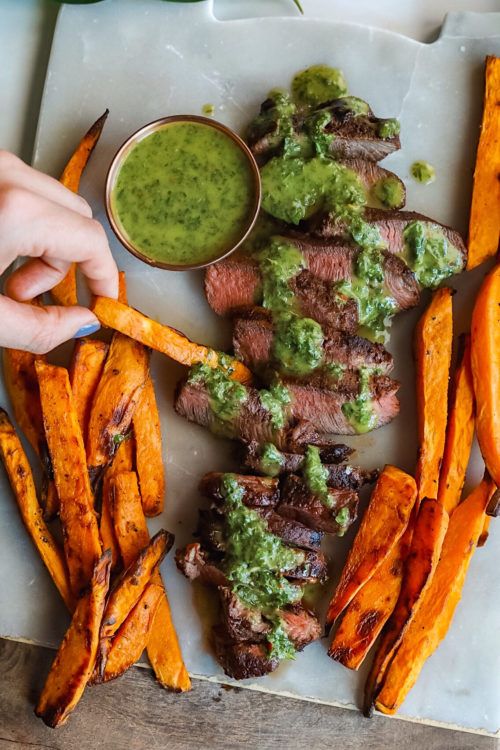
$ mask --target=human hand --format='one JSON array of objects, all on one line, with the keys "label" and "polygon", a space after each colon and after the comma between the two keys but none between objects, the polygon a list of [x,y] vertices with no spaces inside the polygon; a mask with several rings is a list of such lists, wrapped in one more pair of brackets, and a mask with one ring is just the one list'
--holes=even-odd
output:
[{"label": "human hand", "polygon": [[92,211],[86,201],[63,186],[56,180],[31,168],[15,156],[5,151],[0,151],[0,276],[15,259],[22,256],[30,258],[7,278],[4,289],[5,295],[0,295],[0,346],[27,350],[36,353],[45,353],[66,340],[95,332],[100,326],[93,312],[84,307],[37,306],[24,303],[49,290],[62,280],[73,262],[78,264],[85,277],[91,293],[116,298],[118,293],[118,274],[103,227],[92,216]]}]

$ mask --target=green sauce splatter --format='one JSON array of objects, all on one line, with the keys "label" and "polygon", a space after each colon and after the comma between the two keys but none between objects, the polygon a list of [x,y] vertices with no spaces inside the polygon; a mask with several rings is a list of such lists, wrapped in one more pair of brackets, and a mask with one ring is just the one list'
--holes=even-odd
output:
[{"label": "green sauce splatter", "polygon": [[269,245],[257,253],[256,257],[259,263],[262,279],[262,286],[263,306],[276,312],[283,311],[292,311],[294,304],[294,295],[289,282],[305,268],[305,260],[299,249],[290,242],[279,238],[274,238]]},{"label": "green sauce splatter", "polygon": [[343,404],[342,410],[352,428],[353,427],[357,434],[362,434],[371,430],[376,426],[377,418],[373,406],[373,401],[370,389],[370,379],[373,372],[372,368],[361,367],[359,370],[359,389],[358,394],[354,400]]},{"label": "green sauce splatter", "polygon": [[267,390],[263,389],[259,391],[259,396],[261,404],[271,416],[271,425],[276,430],[282,429],[286,422],[285,407],[291,403],[291,397],[287,388],[282,383],[275,383]]},{"label": "green sauce splatter", "polygon": [[272,477],[277,476],[280,472],[284,463],[284,456],[273,443],[266,443],[262,448],[260,456],[260,470],[265,474]]},{"label": "green sauce splatter", "polygon": [[435,288],[445,279],[454,273],[461,271],[463,264],[463,259],[460,252],[447,238],[442,231],[436,230],[433,226],[420,221],[410,222],[403,232],[405,243],[406,261],[413,271],[418,282],[424,287]]},{"label": "green sauce splatter", "polygon": [[320,324],[309,318],[302,318],[292,314],[283,314],[276,317],[274,324],[273,357],[279,363],[281,371],[299,376],[309,374],[322,364],[324,354],[323,349],[324,335]]},{"label": "green sauce splatter", "polygon": [[436,176],[435,169],[429,162],[423,161],[417,161],[412,164],[410,169],[412,177],[418,182],[425,184],[428,184],[434,182]]},{"label": "green sauce splatter", "polygon": [[390,118],[381,121],[378,126],[378,134],[380,138],[385,139],[389,139],[394,137],[400,133],[400,124],[398,120],[394,118]]},{"label": "green sauce splatter", "polygon": [[230,378],[227,371],[220,367],[213,368],[204,363],[199,363],[192,366],[189,373],[188,382],[195,383],[203,382],[209,395],[210,407],[215,416],[223,423],[231,423],[238,413],[241,406],[248,398],[248,392],[244,385]]},{"label": "green sauce splatter", "polygon": [[314,65],[296,74],[293,79],[292,84],[292,95],[295,101],[300,107],[308,109],[314,108],[323,103],[348,95],[347,85],[341,70],[324,65]]},{"label": "green sauce splatter", "polygon": [[400,180],[393,176],[388,176],[380,179],[372,188],[372,193],[378,201],[387,208],[398,209],[403,205],[405,197],[405,192],[404,187]]},{"label": "green sauce splatter", "polygon": [[309,445],[306,451],[302,469],[302,474],[305,482],[310,491],[318,497],[325,506],[329,508],[333,507],[333,502],[329,492],[327,482],[329,474],[327,469],[323,465],[321,461],[319,450],[316,446]]}]

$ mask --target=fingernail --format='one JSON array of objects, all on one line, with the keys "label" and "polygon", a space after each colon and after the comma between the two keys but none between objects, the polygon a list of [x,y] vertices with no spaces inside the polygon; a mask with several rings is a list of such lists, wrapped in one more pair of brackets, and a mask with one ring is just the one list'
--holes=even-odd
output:
[{"label": "fingernail", "polygon": [[90,323],[82,327],[74,334],[74,338],[78,338],[90,335],[96,332],[100,329],[100,325],[97,321],[96,323]]}]

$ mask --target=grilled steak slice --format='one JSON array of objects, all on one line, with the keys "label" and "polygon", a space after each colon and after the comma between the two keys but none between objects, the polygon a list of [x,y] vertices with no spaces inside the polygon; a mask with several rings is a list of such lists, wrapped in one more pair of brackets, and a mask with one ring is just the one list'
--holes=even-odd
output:
[{"label": "grilled steak slice", "polygon": [[223,586],[227,586],[228,582],[226,577],[222,571],[210,560],[207,554],[201,547],[200,543],[193,543],[184,548],[176,551],[175,559],[178,569],[191,581],[199,579],[202,584],[216,587]]},{"label": "grilled steak slice", "polygon": [[[243,446],[240,455],[241,462],[247,468],[253,472],[266,475],[267,473],[262,466],[262,446],[256,442],[252,442]],[[345,461],[355,450],[346,445],[342,444],[332,444],[331,446],[325,447],[320,449],[320,458],[324,464],[339,464]],[[282,462],[280,471],[276,473],[295,473],[301,470],[304,458],[303,453],[282,452],[281,453]]]},{"label": "grilled steak slice", "polygon": [[235,593],[229,587],[221,587],[219,590],[224,627],[230,639],[236,642],[246,641],[261,642],[266,641],[271,628],[270,623],[264,619],[261,611],[256,609],[245,606]]},{"label": "grilled steak slice", "polygon": [[[290,475],[286,478],[283,488],[281,501],[276,511],[285,517],[294,519],[312,528],[332,534],[345,532],[346,528],[355,520],[357,512],[358,496],[354,490],[330,490],[329,495],[333,506],[328,508],[319,497],[310,492],[304,481],[295,475]],[[348,523],[344,523],[344,514],[340,515],[340,520],[336,520],[342,508],[347,508],[349,513]]]},{"label": "grilled steak slice", "polygon": [[405,205],[406,193],[405,183],[394,173],[382,167],[375,162],[359,158],[355,159],[346,159],[342,161],[342,164],[356,173],[368,194],[373,194],[373,190],[383,181],[389,179],[395,183],[399,184],[402,198],[398,205],[393,206],[394,209],[400,209]]},{"label": "grilled steak slice", "polygon": [[310,611],[300,604],[290,605],[285,609],[281,610],[280,615],[285,630],[288,636],[298,650],[302,650],[305,646],[321,637],[321,626],[316,616]]},{"label": "grilled steak slice", "polygon": [[[379,229],[383,241],[386,245],[388,252],[398,256],[405,252],[405,241],[403,231],[413,222],[421,222],[427,230],[442,233],[451,245],[457,249],[462,258],[462,269],[465,265],[468,253],[462,236],[456,231],[449,227],[416,212],[387,210],[372,208],[366,208],[364,214],[364,219]],[[314,235],[323,239],[339,242],[345,242],[347,234],[345,225],[330,214],[326,214],[320,217],[315,217],[310,224],[310,229]]]},{"label": "grilled steak slice", "polygon": [[[355,372],[346,372],[339,382],[335,391],[331,390],[329,377],[321,374],[313,375],[308,383],[304,384],[290,378],[284,378],[283,382],[292,398],[289,408],[293,417],[300,420],[313,421],[318,430],[326,433],[343,435],[356,434],[356,430],[344,412],[344,405],[355,402],[360,392],[359,375]],[[369,391],[373,420],[370,429],[375,429],[389,423],[399,413],[399,402],[396,394],[400,384],[387,376],[372,375],[369,382]]]},{"label": "grilled steak slice", "polygon": [[368,114],[359,115],[354,113],[341,98],[339,98],[322,106],[316,113],[329,113],[330,119],[324,127],[324,133],[335,135],[329,149],[331,154],[340,159],[364,159],[370,161],[379,161],[400,148],[399,134],[389,138],[381,138],[378,133],[385,120],[376,117],[368,106]]},{"label": "grilled steak slice", "polygon": [[231,639],[226,629],[222,624],[213,628],[214,647],[217,658],[227,675],[237,680],[262,676],[275,670],[279,664],[278,659],[269,657],[270,649],[267,643],[238,642]]},{"label": "grilled steak slice", "polygon": [[300,584],[322,582],[326,579],[328,571],[326,559],[323,553],[318,550],[303,550],[302,553],[304,557],[303,562],[291,570],[286,570],[285,577],[293,580],[300,581]]},{"label": "grilled steak slice", "polygon": [[[332,283],[350,279],[354,275],[359,249],[344,238],[332,237],[317,237],[295,232],[283,240],[294,245],[302,252],[307,267],[289,282],[295,296],[300,314],[318,321],[322,325],[326,325],[338,330],[354,333],[357,327],[358,314],[356,301],[351,299],[340,305],[332,293]],[[257,262],[239,253],[206,269],[205,292],[210,306],[220,315],[234,314],[262,302],[262,291],[260,271]],[[415,306],[419,302],[420,288],[413,274],[403,260],[391,256],[390,252],[384,252],[383,257],[386,285],[401,310]],[[390,215],[394,212],[379,211]],[[342,228],[336,227],[337,234]],[[314,231],[324,231],[320,228]]]},{"label": "grilled steak slice", "polygon": [[[239,486],[245,491],[241,501],[248,507],[272,507],[276,505],[279,500],[279,487],[278,480],[266,477],[260,477],[234,474],[234,476]],[[225,474],[220,472],[211,472],[204,475],[199,484],[199,489],[202,494],[218,502],[224,501],[221,481]]]},{"label": "grilled steak slice", "polygon": [[[299,523],[282,517],[268,508],[253,508],[265,522],[270,532],[279,537],[284,542],[292,546],[313,550],[319,550],[322,538],[322,534]],[[199,510],[199,523],[197,533],[204,548],[208,549],[211,553],[223,555],[226,549],[224,525],[224,515],[213,508],[211,510]]]},{"label": "grilled steak slice", "polygon": [[[321,365],[336,364],[350,368],[358,368],[362,366],[369,366],[378,368],[380,372],[389,373],[393,367],[393,359],[391,354],[380,344],[373,343],[362,337],[336,330],[328,326],[323,326],[324,341],[323,345],[324,357]],[[233,345],[236,356],[253,370],[264,372],[270,366],[280,372],[280,367],[273,354],[274,329],[273,324],[265,310],[263,315],[253,314],[236,318],[234,323],[233,334]]]}]

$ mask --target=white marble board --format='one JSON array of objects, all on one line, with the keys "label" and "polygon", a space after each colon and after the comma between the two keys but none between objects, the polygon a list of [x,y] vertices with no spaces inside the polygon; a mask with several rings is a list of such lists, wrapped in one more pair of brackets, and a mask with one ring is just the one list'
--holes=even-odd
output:
[{"label": "white marble board", "polygon": [[[192,5],[162,3],[157,0],[111,0],[91,7],[64,6],[59,18],[46,83],[35,152],[35,166],[56,175],[81,134],[107,106],[111,111],[103,136],[83,180],[82,191],[106,226],[102,197],[106,169],[115,150],[133,130],[156,117],[181,112],[200,113],[203,103],[214,103],[217,118],[238,129],[249,119],[270,87],[288,85],[294,71],[320,61],[343,68],[353,94],[368,99],[377,115],[401,117],[403,149],[385,162],[407,182],[409,206],[465,231],[476,140],[481,109],[483,60],[486,54],[500,54],[500,14],[455,14],[448,17],[439,40],[428,46],[393,33],[359,25],[307,18],[276,18],[216,21],[210,1]],[[474,556],[464,593],[448,637],[426,665],[417,684],[400,711],[401,718],[494,734],[500,732],[500,615],[497,561],[500,551],[500,533],[494,522],[489,540]],[[0,585],[0,635],[55,646],[67,625],[67,615],[24,531],[2,473],[0,477],[0,569],[7,572]],[[173,388],[183,369],[157,354],[153,356],[153,371],[158,387],[164,432],[168,494],[164,516],[151,523],[152,530],[163,525],[175,532],[178,546],[190,540],[200,499],[195,486],[205,470],[233,468],[230,446],[178,418],[171,408]],[[176,274],[149,269],[126,253],[108,232],[119,266],[127,271],[131,303],[148,314],[176,326],[195,339],[220,347],[229,345],[229,327],[211,312],[202,295],[202,274]],[[410,335],[419,313],[418,309],[397,319],[390,344],[397,361],[396,375],[401,381],[401,414],[395,422],[371,435],[352,439],[360,463],[368,467],[390,462],[412,471],[415,462],[416,436]],[[325,641],[320,641],[264,680],[242,686],[350,708],[359,705],[364,673],[352,673],[327,658]],[[228,683],[210,652],[193,588],[175,569],[171,555],[163,568],[188,667],[193,675]],[[467,328],[472,298],[485,269],[454,280],[457,333]],[[437,168],[437,182],[425,188],[409,180],[409,165],[417,158],[429,159]],[[338,573],[353,531],[343,540],[329,543],[334,575]],[[476,453],[468,484],[480,477],[481,464]],[[7,400],[0,384],[0,404]]]}]

